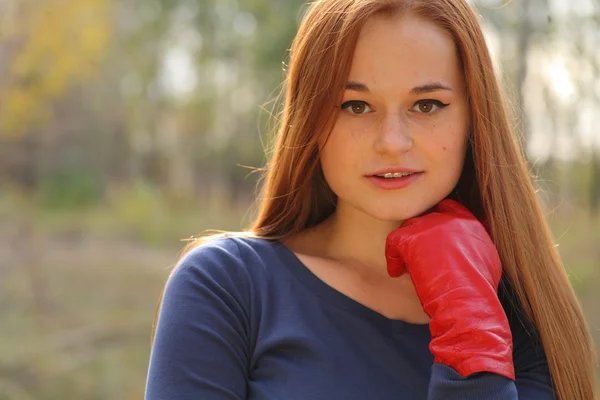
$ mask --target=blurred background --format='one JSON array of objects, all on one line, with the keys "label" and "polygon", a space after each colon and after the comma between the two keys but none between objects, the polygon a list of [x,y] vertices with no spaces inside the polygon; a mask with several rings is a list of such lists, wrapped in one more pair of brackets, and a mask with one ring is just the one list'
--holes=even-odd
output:
[{"label": "blurred background", "polygon": [[[150,329],[159,293],[184,244],[181,240],[209,229],[241,229],[251,220],[258,173],[252,171],[265,163],[264,151],[270,130],[269,116],[277,111],[275,101],[284,73],[287,50],[305,6],[298,0],[0,0],[0,400],[59,399],[142,399],[150,347]],[[600,3],[596,0],[472,0],[478,10],[501,77],[517,112],[514,125],[521,127],[533,177],[566,268],[583,305],[596,340],[600,340],[600,216]]]}]

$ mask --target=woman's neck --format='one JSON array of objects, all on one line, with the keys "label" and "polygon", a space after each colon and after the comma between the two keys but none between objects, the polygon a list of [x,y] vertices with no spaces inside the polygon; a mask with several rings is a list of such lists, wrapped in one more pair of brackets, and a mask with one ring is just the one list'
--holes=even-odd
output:
[{"label": "woman's neck", "polygon": [[301,234],[298,242],[297,251],[337,260],[343,262],[350,262],[364,269],[386,272],[385,245],[386,239],[389,233],[400,225],[403,221],[384,221],[378,220],[351,206],[340,204],[332,215],[323,222],[315,227],[308,230]]}]

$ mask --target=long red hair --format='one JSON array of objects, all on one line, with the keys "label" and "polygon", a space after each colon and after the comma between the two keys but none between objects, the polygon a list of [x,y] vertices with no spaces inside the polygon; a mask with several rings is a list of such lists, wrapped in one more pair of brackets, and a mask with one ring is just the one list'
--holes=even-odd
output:
[{"label": "long red hair", "polygon": [[[323,221],[335,210],[335,195],[324,180],[319,161],[319,141],[330,131],[336,118],[336,108],[348,76],[357,38],[365,21],[375,14],[393,15],[407,13],[432,21],[444,29],[454,38],[464,72],[470,112],[470,144],[463,172],[454,195],[477,216],[485,220],[502,260],[505,274],[528,321],[537,328],[546,354],[557,395],[560,400],[595,400],[595,354],[586,321],[557,253],[529,175],[526,160],[512,132],[507,111],[483,34],[475,13],[465,0],[319,0],[310,5],[291,47],[288,72],[284,88],[285,101],[280,115],[274,145],[266,168],[256,218],[245,234],[275,240],[281,240]],[[207,238],[201,238],[189,244],[185,251],[204,242]]]}]

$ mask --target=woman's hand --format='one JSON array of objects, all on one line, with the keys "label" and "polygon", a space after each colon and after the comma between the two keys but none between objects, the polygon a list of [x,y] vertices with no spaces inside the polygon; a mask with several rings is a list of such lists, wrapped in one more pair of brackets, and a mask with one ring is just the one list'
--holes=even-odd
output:
[{"label": "woman's hand", "polygon": [[432,337],[430,348],[436,362],[448,365],[465,377],[478,372],[492,372],[515,380],[512,356],[512,335],[506,315],[496,293],[502,273],[502,266],[496,249],[484,227],[466,208],[456,201],[447,199],[439,203],[430,213],[407,220],[400,227],[389,234],[386,241],[386,254],[388,273],[395,278],[407,272],[410,276],[424,310],[431,319],[430,328]]}]

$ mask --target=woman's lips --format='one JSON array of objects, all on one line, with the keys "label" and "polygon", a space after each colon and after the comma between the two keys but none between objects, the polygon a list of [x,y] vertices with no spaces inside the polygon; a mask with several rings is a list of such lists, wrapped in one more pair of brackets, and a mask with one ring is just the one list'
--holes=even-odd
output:
[{"label": "woman's lips", "polygon": [[408,186],[420,178],[423,174],[423,172],[415,172],[407,176],[395,178],[383,178],[375,175],[367,176],[367,179],[377,187],[384,190],[395,190],[404,188]]}]

